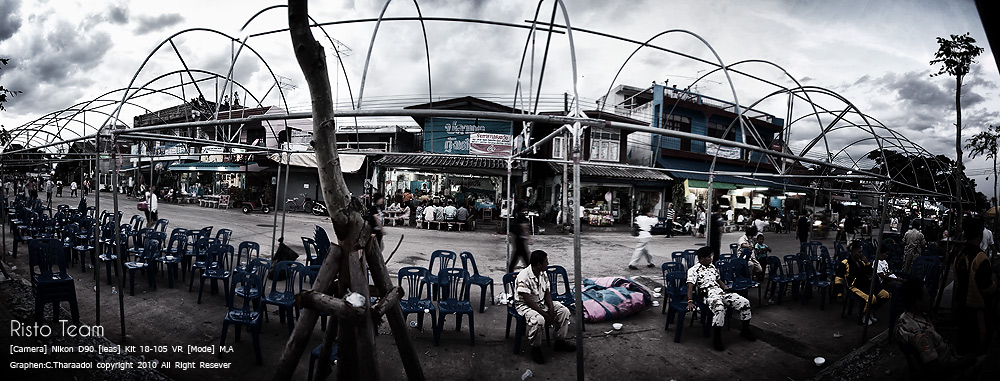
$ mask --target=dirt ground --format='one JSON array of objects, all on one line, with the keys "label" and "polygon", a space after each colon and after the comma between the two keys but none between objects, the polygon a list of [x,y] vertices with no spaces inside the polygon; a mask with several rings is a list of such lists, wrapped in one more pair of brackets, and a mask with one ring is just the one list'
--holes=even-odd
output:
[{"label": "dirt ground", "polygon": [[[701,337],[701,326],[685,326],[681,343],[673,343],[674,325],[666,332],[661,307],[653,307],[621,320],[625,328],[614,332],[611,322],[588,324],[583,335],[586,379],[667,379],[802,380],[820,376],[826,379],[906,379],[908,374],[905,361],[894,346],[878,342],[852,354],[862,344],[862,326],[840,315],[842,305],[837,301],[820,310],[818,297],[804,303],[786,296],[783,304],[758,307],[757,291],[752,291],[753,321],[760,340],[752,343],[740,339],[738,321],[723,333],[727,349],[720,353],[710,349],[710,339]],[[118,296],[102,281],[99,323],[93,268],[82,274],[78,266],[69,271],[76,280],[81,316],[85,324],[103,326],[106,341],[139,348],[130,360],[120,355],[61,354],[57,355],[10,354],[0,373],[42,379],[147,379],[159,377],[182,380],[268,379],[289,335],[286,326],[278,322],[275,307],[270,308],[270,322],[264,323],[261,339],[264,366],[255,365],[252,342],[247,331],[237,343],[231,328],[225,344],[232,345],[233,353],[214,354],[175,352],[172,347],[218,345],[225,308],[223,293],[210,294],[206,283],[204,301],[197,305],[198,282],[190,293],[184,280],[170,288],[161,273],[155,290],[148,288],[142,276],[136,283],[135,297],[128,295],[127,284],[123,292],[126,337],[122,337]],[[448,317],[439,347],[434,345],[431,329],[425,320],[425,330],[408,329],[427,379],[516,379],[530,369],[535,378],[559,380],[576,378],[576,354],[554,353],[547,349],[548,363],[540,366],[531,362],[526,341],[521,344],[522,354],[512,354],[513,338],[505,339],[506,308],[489,304],[487,312],[475,314],[475,346],[469,345],[469,322],[464,322],[460,331],[454,331],[454,317]],[[495,279],[497,296],[502,290],[501,277],[505,267],[506,239],[486,225],[474,232],[443,232],[391,226],[385,239],[388,252],[402,239],[399,249],[388,263],[390,273],[409,265],[426,266],[431,252],[439,248],[475,254],[480,272]],[[627,276],[654,289],[662,279],[659,268],[631,271],[625,268],[635,242],[625,229],[590,229],[582,238],[582,273],[583,277]],[[160,205],[160,217],[171,220],[169,227],[233,229],[233,241],[253,240],[260,243],[262,256],[269,256],[275,215],[243,214],[236,210],[219,210],[165,203]],[[33,325],[31,293],[23,279],[0,282],[0,312],[6,329],[0,330],[0,341],[14,345],[48,344],[69,338],[13,337],[6,327],[14,320]],[[79,358],[89,362],[114,361],[133,363],[156,360],[156,372],[49,371],[9,369],[8,362],[48,361]],[[573,236],[554,234],[550,228],[532,238],[531,249],[543,249],[550,253],[550,263],[565,266],[573,279]],[[332,232],[328,219],[298,213],[285,216],[285,238],[294,251],[304,253],[299,236],[311,236],[316,223]],[[383,324],[376,340],[383,379],[406,378],[387,324]],[[650,245],[656,265],[669,260],[669,252],[701,246],[703,240],[687,237],[665,238],[657,235]],[[797,253],[799,245],[792,234],[769,234],[768,241],[777,255]],[[22,279],[27,273],[27,249],[21,246],[17,257],[3,258]],[[229,369],[177,369],[178,362],[228,362]],[[883,318],[867,331],[868,340],[888,328],[888,307],[878,315]],[[300,361],[294,379],[305,379],[309,364],[308,352]],[[126,220],[134,212],[135,201],[120,199]],[[307,348],[311,350],[321,342],[322,332],[318,325]],[[733,232],[722,237],[725,248],[743,233]],[[813,364],[814,357],[825,357],[828,365],[819,368]],[[851,364],[839,365],[837,360],[853,354]],[[111,198],[102,196],[101,209],[109,208]],[[474,289],[472,300],[478,306],[479,294]],[[0,344],[0,349],[9,354],[7,345]]]}]

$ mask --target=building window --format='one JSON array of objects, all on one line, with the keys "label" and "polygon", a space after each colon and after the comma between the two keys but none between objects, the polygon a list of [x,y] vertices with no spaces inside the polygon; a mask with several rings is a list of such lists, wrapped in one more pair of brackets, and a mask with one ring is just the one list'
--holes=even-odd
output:
[{"label": "building window", "polygon": [[615,162],[619,161],[620,132],[616,129],[596,128],[591,129],[591,143],[590,160],[601,161],[610,161]]},{"label": "building window", "polygon": [[727,128],[729,128],[729,125],[709,122],[707,126],[708,136],[727,140],[732,141],[736,141],[736,129],[739,128],[738,125],[735,125],[726,133]]},{"label": "building window", "polygon": [[564,159],[566,158],[564,142],[564,137],[554,137],[552,140],[552,158]]},{"label": "building window", "polygon": [[690,118],[677,115],[669,114],[664,116],[662,123],[663,127],[669,130],[679,131],[684,132],[691,132],[691,123]]}]

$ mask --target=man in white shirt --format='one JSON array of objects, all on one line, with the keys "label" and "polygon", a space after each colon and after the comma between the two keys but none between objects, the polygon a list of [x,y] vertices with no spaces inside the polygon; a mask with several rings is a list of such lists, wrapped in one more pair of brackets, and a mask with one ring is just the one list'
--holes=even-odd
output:
[{"label": "man in white shirt", "polygon": [[993,233],[987,228],[984,227],[983,235],[983,239],[980,243],[980,247],[987,256],[991,256],[991,250],[995,251],[996,249],[994,237]]},{"label": "man in white shirt", "polygon": [[551,298],[550,285],[546,272],[548,266],[547,253],[541,250],[535,250],[530,254],[529,266],[521,270],[516,277],[515,286],[514,306],[518,314],[524,317],[527,324],[528,343],[532,346],[531,355],[535,363],[544,364],[545,360],[541,350],[542,337],[541,330],[546,326],[553,326],[555,330],[555,343],[552,349],[556,351],[575,352],[576,346],[566,341],[571,314],[568,308],[560,303],[553,303]]},{"label": "man in white shirt", "polygon": [[765,231],[765,229],[769,224],[768,222],[761,217],[759,217],[754,220],[753,225],[757,228],[757,232],[761,233]]},{"label": "man in white shirt", "polygon": [[632,255],[628,268],[632,270],[637,270],[640,259],[645,258],[647,262],[647,267],[652,268],[656,266],[652,263],[652,258],[648,250],[648,245],[652,237],[650,232],[652,228],[659,220],[653,215],[650,207],[646,206],[641,209],[640,215],[635,218],[635,223],[638,229],[637,245]]},{"label": "man in white shirt", "polygon": [[430,204],[425,207],[423,211],[424,215],[424,221],[428,221],[428,229],[430,226],[430,221],[434,221],[435,219],[435,209],[434,205]]}]

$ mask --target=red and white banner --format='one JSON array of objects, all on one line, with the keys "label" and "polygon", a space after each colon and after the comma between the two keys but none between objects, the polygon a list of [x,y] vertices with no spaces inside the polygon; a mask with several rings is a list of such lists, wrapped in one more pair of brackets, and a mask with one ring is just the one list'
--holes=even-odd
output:
[{"label": "red and white banner", "polygon": [[469,153],[475,155],[498,156],[506,156],[510,155],[512,147],[512,142],[511,135],[506,134],[484,133],[472,133],[470,136],[470,142]]}]

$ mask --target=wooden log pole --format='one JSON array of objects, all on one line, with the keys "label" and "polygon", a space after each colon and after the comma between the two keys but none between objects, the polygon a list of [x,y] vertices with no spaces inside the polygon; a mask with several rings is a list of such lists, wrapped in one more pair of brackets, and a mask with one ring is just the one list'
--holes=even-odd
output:
[{"label": "wooden log pole", "polygon": [[296,295],[296,300],[305,308],[327,313],[329,315],[337,318],[355,322],[360,321],[366,315],[363,307],[356,307],[351,305],[343,299],[309,290]]},{"label": "wooden log pole", "polygon": [[[311,334],[319,317],[319,312],[308,308],[302,311],[290,337],[280,358],[274,374],[271,380],[280,381],[291,379],[299,360],[307,345]],[[330,251],[322,266],[311,290],[324,294],[332,294],[334,281],[340,269],[340,263],[342,256],[340,248],[336,246],[331,246]]]}]

